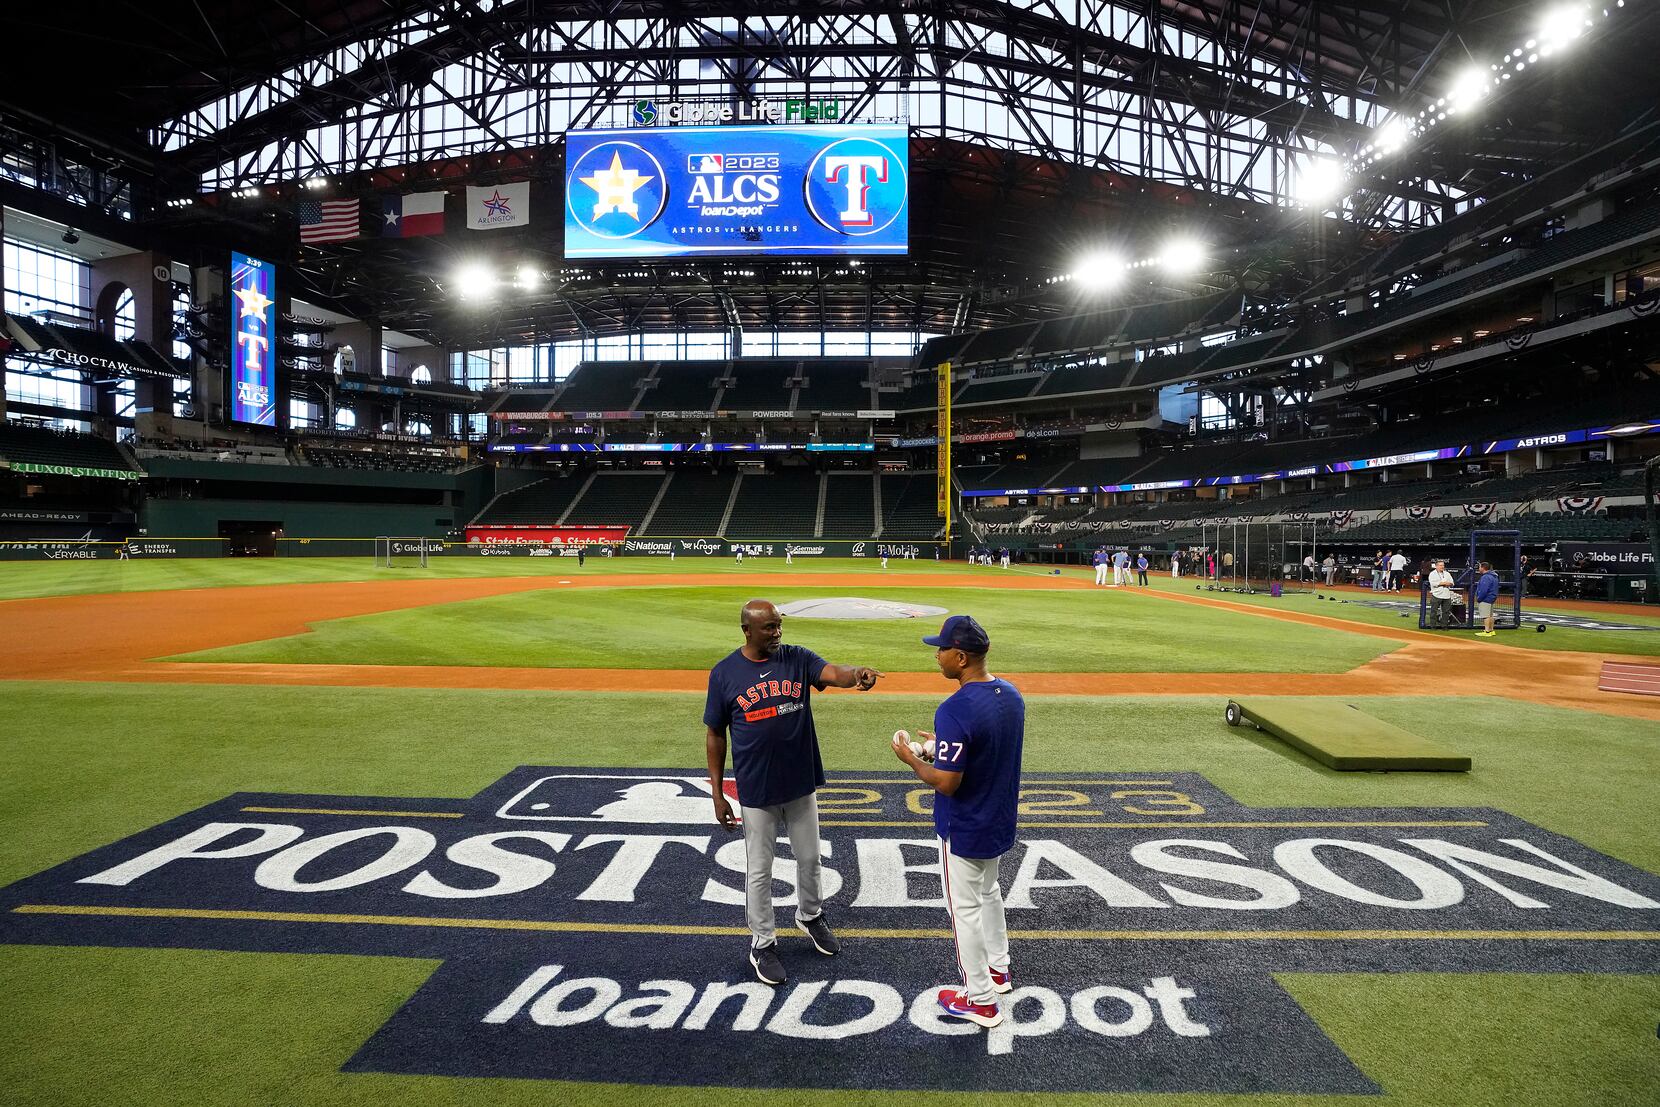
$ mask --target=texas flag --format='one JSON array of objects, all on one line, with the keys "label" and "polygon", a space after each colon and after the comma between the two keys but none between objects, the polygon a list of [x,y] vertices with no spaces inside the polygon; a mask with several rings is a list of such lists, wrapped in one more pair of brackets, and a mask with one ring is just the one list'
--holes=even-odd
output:
[{"label": "texas flag", "polygon": [[444,230],[445,193],[441,191],[401,195],[386,195],[382,197],[382,212],[381,235],[389,237],[413,237],[442,234]]}]

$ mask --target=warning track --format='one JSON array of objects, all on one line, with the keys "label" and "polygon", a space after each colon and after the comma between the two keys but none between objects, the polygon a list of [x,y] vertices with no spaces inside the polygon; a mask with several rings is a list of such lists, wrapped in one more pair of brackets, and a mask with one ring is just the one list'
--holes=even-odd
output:
[{"label": "warning track", "polygon": [[[529,591],[656,586],[777,587],[777,576],[620,574],[555,583],[544,577],[325,583],[48,597],[0,602],[11,651],[5,679],[607,692],[703,692],[708,675],[702,670],[515,668],[511,667],[173,663],[151,659],[306,633],[310,623]],[[1171,695],[1488,696],[1630,717],[1660,719],[1660,709],[1642,699],[1598,691],[1601,669],[1611,655],[1523,649],[1179,593],[1140,592],[1163,601],[1224,609],[1264,620],[1294,622],[1402,642],[1403,647],[1346,673],[1003,673],[1030,695],[1141,696]],[[1094,591],[1081,577],[974,576],[975,588]],[[943,683],[935,672],[890,672],[878,691],[891,694],[938,694]],[[792,587],[855,589],[871,585],[868,574],[808,574],[790,577]],[[882,587],[941,588],[963,583],[937,574],[893,574],[882,577]]]}]

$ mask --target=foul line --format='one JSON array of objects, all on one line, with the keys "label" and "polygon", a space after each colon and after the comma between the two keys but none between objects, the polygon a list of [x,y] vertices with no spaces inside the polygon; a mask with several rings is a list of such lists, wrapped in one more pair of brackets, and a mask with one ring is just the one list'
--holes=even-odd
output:
[{"label": "foul line", "polygon": [[377,810],[337,809],[320,809],[289,807],[259,806],[246,806],[239,809],[244,812],[257,813],[338,815],[336,816],[380,816],[410,818],[463,818],[465,813],[455,812]]},{"label": "foul line", "polygon": [[[675,936],[748,936],[748,928],[706,925],[643,924],[442,917],[422,917],[205,909],[36,904],[23,904],[12,909],[18,914],[249,921],[483,929],[567,933],[618,933]],[[1531,941],[1660,941],[1660,931],[1480,930],[1190,930],[1011,930],[1008,937],[1019,940],[1219,941],[1275,940],[1310,941],[1514,940]],[[837,932],[844,937],[876,939],[942,939],[952,937],[949,929],[843,928]]]},{"label": "foul line", "polygon": [[[1049,822],[1019,821],[1019,827],[1034,829],[1159,829],[1182,828],[1214,829],[1319,828],[1481,828],[1489,825],[1486,821],[1470,820],[1374,821],[1197,821],[1148,819],[1139,821],[1071,821]],[[254,813],[310,814],[338,816],[462,818],[465,814],[454,812],[421,812],[378,810],[320,809],[288,807],[245,806],[240,811]],[[933,821],[917,820],[894,821],[821,819],[819,825],[826,827],[869,827],[888,828],[933,827]]]},{"label": "foul line", "polygon": [[[1099,786],[1174,785],[1176,781],[1165,779],[1096,779],[1046,778],[1040,781],[1030,781],[1034,785],[1069,785],[1078,786],[1095,785]],[[915,787],[920,785],[920,780],[914,778],[832,778],[828,780],[826,787],[833,787],[844,784],[872,784]]]},{"label": "foul line", "polygon": [[[1147,820],[1131,822],[1033,822],[1021,820],[1018,824],[1021,828],[1038,829],[1133,829],[1144,828],[1257,829],[1286,827],[1291,828],[1477,828],[1489,826],[1488,822],[1471,820],[1385,821],[1160,821]],[[820,826],[837,827],[933,827],[932,821],[861,821],[820,819]]]}]

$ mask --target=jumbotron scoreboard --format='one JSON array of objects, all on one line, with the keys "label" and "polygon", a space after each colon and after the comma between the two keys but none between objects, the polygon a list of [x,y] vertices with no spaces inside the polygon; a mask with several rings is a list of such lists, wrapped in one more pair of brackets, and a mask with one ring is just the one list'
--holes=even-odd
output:
[{"label": "jumbotron scoreboard", "polygon": [[806,125],[574,131],[567,136],[565,255],[567,259],[646,258],[709,256],[904,255],[908,249],[908,130],[900,125]]}]

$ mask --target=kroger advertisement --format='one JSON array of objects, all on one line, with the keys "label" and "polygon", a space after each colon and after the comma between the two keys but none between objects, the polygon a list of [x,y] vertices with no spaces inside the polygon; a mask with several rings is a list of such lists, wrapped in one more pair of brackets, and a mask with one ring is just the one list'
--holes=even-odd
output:
[{"label": "kroger advertisement", "polygon": [[231,420],[269,427],[276,426],[276,322],[275,265],[234,251],[231,256],[230,304],[231,346]]},{"label": "kroger advertisement", "polygon": [[904,255],[908,248],[908,130],[902,126],[799,126],[693,127],[656,130],[573,131],[567,137],[565,257],[570,259],[748,255]]}]

